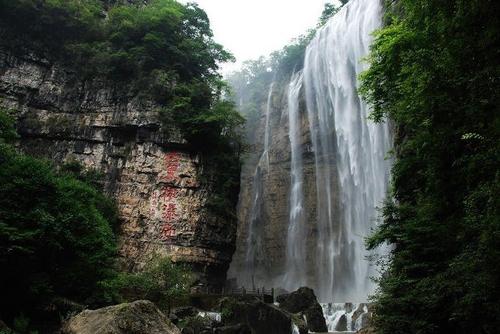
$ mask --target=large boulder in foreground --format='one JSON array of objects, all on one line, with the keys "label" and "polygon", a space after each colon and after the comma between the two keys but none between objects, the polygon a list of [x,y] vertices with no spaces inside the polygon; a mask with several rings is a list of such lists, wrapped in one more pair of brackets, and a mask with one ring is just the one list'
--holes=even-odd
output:
[{"label": "large boulder in foreground", "polygon": [[312,332],[326,332],[328,331],[325,319],[320,305],[318,302],[313,290],[306,287],[301,287],[296,291],[291,293],[278,296],[277,299],[280,308],[291,313],[305,315],[308,330]]},{"label": "large boulder in foreground", "polygon": [[233,298],[229,297],[222,300],[220,305],[222,312],[222,321],[226,327],[224,332],[221,328],[220,333],[238,333],[267,334],[271,333],[276,334],[290,334],[292,331],[292,315],[270,304],[267,304],[253,297],[243,298]]},{"label": "large boulder in foreground", "polygon": [[166,334],[180,334],[180,330],[174,325],[170,321],[153,303],[149,301],[142,300],[130,303],[126,303],[94,310],[86,310],[73,317],[64,324],[62,331],[65,334]]}]

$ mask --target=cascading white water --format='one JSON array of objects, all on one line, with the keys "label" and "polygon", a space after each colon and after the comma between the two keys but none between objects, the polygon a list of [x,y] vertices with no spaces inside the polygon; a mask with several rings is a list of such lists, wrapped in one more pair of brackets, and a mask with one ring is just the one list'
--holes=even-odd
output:
[{"label": "cascading white water", "polygon": [[[378,273],[366,258],[369,254],[365,249],[364,238],[368,236],[377,216],[376,207],[381,206],[387,190],[390,162],[384,158],[391,148],[391,135],[387,124],[375,124],[368,120],[370,110],[358,95],[358,76],[367,66],[361,61],[368,53],[372,38],[370,34],[381,25],[382,0],[352,0],[319,30],[307,48],[303,68],[290,79],[287,96],[288,112],[282,112],[280,122],[288,122],[291,153],[289,207],[285,258],[284,262],[277,256],[270,261],[268,244],[263,235],[275,230],[265,228],[264,206],[273,205],[270,194],[265,191],[269,164],[269,154],[271,146],[271,116],[273,111],[272,104],[274,84],[270,85],[267,97],[263,150],[253,176],[249,217],[242,264],[244,269],[237,272],[238,283],[248,287],[255,283],[291,291],[303,286],[313,287],[320,302],[365,302],[375,287],[370,278]],[[284,265],[284,270],[279,274],[269,268],[269,263]],[[309,163],[314,153],[314,172],[304,169],[304,162]],[[307,182],[315,178],[316,204],[307,206],[314,194],[314,185]],[[304,129],[304,125],[309,125],[309,131]]]},{"label": "cascading white water", "polygon": [[267,164],[267,168],[269,169],[270,159],[269,159],[270,137],[270,122],[271,106],[273,90],[274,86],[274,82],[273,81],[270,85],[267,98],[266,109],[265,127],[264,146],[264,150],[263,157],[265,154]]},{"label": "cascading white water", "polygon": [[369,322],[371,318],[371,315],[368,304],[362,303],[358,304],[348,303],[325,303],[321,305],[327,326],[329,332],[355,332],[366,326]]},{"label": "cascading white water", "polygon": [[290,172],[291,176],[289,221],[287,235],[286,272],[284,273],[283,288],[290,290],[299,286],[303,286],[307,284],[305,274],[306,262],[305,223],[305,218],[303,186],[304,179],[303,174],[302,149],[300,141],[301,133],[299,107],[300,96],[303,80],[303,74],[300,72],[293,75],[289,84],[288,91],[288,100],[289,135],[291,150],[291,165]]},{"label": "cascading white water", "polygon": [[369,254],[365,251],[364,238],[368,235],[376,217],[376,207],[381,204],[386,194],[390,164],[384,157],[391,147],[391,136],[387,124],[375,124],[367,119],[370,110],[358,95],[358,76],[366,67],[361,61],[368,53],[372,39],[370,35],[381,23],[381,4],[379,0],[352,0],[323,27],[318,32],[307,48],[303,73],[308,116],[316,165],[318,244],[316,258],[317,294],[322,301],[347,301],[358,302],[365,301],[374,288],[370,276],[377,274],[366,258]]},{"label": "cascading white water", "polygon": [[269,88],[266,106],[264,143],[264,149],[259,159],[254,175],[252,185],[252,204],[249,219],[245,259],[245,271],[244,276],[246,279],[242,284],[247,285],[253,282],[256,268],[260,266],[258,262],[263,260],[262,249],[262,230],[263,214],[262,210],[263,202],[263,175],[269,171],[269,164],[270,130],[271,132],[270,121],[271,106],[274,83],[273,81]]}]

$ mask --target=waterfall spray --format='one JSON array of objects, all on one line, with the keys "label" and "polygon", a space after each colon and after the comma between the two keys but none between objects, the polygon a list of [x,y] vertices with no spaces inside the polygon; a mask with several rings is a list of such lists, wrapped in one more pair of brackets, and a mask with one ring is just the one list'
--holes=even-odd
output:
[{"label": "waterfall spray", "polygon": [[252,203],[249,220],[249,227],[247,239],[245,262],[245,275],[248,281],[249,275],[252,280],[259,261],[263,260],[262,247],[262,241],[263,205],[263,176],[268,173],[270,164],[269,159],[270,135],[270,119],[272,96],[274,85],[274,81],[269,88],[266,106],[264,145],[264,149],[255,170],[252,185]]},{"label": "waterfall spray", "polygon": [[304,179],[303,174],[302,149],[300,141],[301,134],[299,109],[300,95],[302,87],[303,76],[302,72],[294,74],[291,79],[288,90],[288,105],[289,135],[291,150],[291,164],[290,169],[291,177],[289,222],[287,234],[286,271],[284,275],[283,286],[286,289],[292,289],[298,286],[302,286],[307,284],[305,275],[306,261],[306,243],[305,214],[303,188]]},{"label": "waterfall spray", "polygon": [[[317,219],[319,235],[317,251],[317,278],[320,282],[317,293],[323,301],[364,301],[374,288],[370,277],[377,274],[366,258],[369,254],[365,251],[364,238],[368,235],[376,217],[376,206],[381,205],[386,193],[390,163],[384,159],[391,146],[390,132],[387,124],[375,124],[367,119],[371,109],[359,98],[357,77],[366,67],[361,61],[368,53],[372,39],[370,34],[381,25],[381,3],[376,0],[353,0],[328,22],[316,35],[307,48],[304,69],[304,81],[308,114],[316,163]],[[338,191],[334,186],[337,179]]]},{"label": "waterfall spray", "polygon": [[[351,0],[318,31],[306,49],[303,69],[291,76],[286,93],[287,109],[282,113],[281,124],[288,122],[288,135],[290,143],[290,181],[288,214],[274,212],[273,219],[286,219],[286,247],[275,250],[264,240],[264,232],[276,231],[285,225],[285,221],[265,222],[264,208],[271,207],[273,198],[266,190],[271,143],[271,106],[274,84],[270,85],[267,98],[263,152],[253,175],[248,230],[245,241],[244,268],[236,273],[240,283],[248,285],[253,276],[258,273],[257,284],[284,288],[290,291],[306,285],[313,288],[320,301],[330,303],[365,302],[375,287],[370,277],[377,276],[376,268],[367,259],[371,254],[365,250],[364,240],[375,225],[376,207],[381,206],[386,195],[391,162],[384,159],[393,144],[388,124],[376,124],[368,120],[370,109],[358,94],[358,76],[367,66],[361,61],[368,54],[372,32],[381,26],[382,9],[381,0]],[[277,170],[287,171],[283,163]],[[277,266],[268,271],[269,262]],[[284,145],[278,136],[276,145]],[[278,152],[278,159],[287,156]],[[264,223],[269,224],[270,229],[264,229]]]}]

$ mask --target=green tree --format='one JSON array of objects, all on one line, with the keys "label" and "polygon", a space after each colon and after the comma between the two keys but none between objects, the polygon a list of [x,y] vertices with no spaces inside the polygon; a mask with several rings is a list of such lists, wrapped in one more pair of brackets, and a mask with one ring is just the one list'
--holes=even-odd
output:
[{"label": "green tree", "polygon": [[4,320],[11,319],[22,311],[28,314],[47,306],[55,297],[63,297],[85,303],[94,303],[99,301],[99,296],[94,295],[100,281],[108,279],[114,275],[113,267],[116,251],[116,243],[112,228],[117,220],[113,203],[91,186],[67,174],[60,174],[48,163],[16,152],[6,144],[1,142],[13,135],[12,121],[4,112],[0,112],[0,165],[0,264],[4,269],[0,277],[0,314]]},{"label": "green tree", "polygon": [[242,144],[239,132],[244,120],[236,111],[233,105],[224,99],[226,85],[218,72],[219,64],[233,60],[233,56],[214,40],[208,17],[198,5],[191,3],[185,5],[173,0],[130,1],[30,0],[0,0],[0,29],[2,33],[1,46],[16,55],[34,54],[61,64],[74,71],[84,80],[91,80],[97,77],[109,80],[108,84],[123,88],[132,94],[158,103],[164,129],[179,128],[194,150],[201,152],[206,160],[218,151],[222,152],[212,162],[216,167],[230,165],[235,175],[210,176],[219,190],[214,198],[221,199],[231,195],[230,200],[215,201],[225,206],[229,215],[234,215],[234,191],[239,172],[239,152]]},{"label": "green tree", "polygon": [[393,120],[396,131],[395,164],[392,171],[392,194],[382,211],[383,222],[368,242],[371,249],[386,241],[394,245],[375,299],[375,324],[379,333],[495,333],[499,329],[500,272],[498,264],[500,260],[499,172],[500,142],[499,82],[500,72],[498,53],[500,42],[499,1],[446,1],[402,0],[387,6],[386,27],[376,33],[369,60],[371,68],[362,76],[362,92],[373,107],[372,118],[377,121]]},{"label": "green tree", "polygon": [[194,281],[194,277],[189,269],[185,265],[173,263],[170,258],[166,257],[156,256],[148,262],[144,268],[138,273],[121,273],[115,279],[105,283],[107,291],[115,291],[120,301],[131,301],[139,299],[146,299],[154,302],[158,307],[169,312],[171,307],[186,302],[192,285]]}]

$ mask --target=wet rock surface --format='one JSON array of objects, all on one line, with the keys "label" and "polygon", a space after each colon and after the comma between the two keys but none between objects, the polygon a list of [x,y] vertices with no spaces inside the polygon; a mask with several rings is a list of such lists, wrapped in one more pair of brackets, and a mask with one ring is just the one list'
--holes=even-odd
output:
[{"label": "wet rock surface", "polygon": [[222,321],[225,325],[224,329],[227,333],[231,333],[239,328],[240,332],[233,333],[248,333],[248,329],[253,334],[290,334],[292,330],[292,315],[270,304],[266,304],[256,298],[226,298],[221,301]]},{"label": "wet rock surface", "polygon": [[280,308],[294,314],[299,314],[305,316],[307,327],[309,331],[316,332],[327,332],[327,327],[320,304],[318,302],[313,290],[306,287],[301,287],[296,291],[291,293],[278,296],[277,299]]},{"label": "wet rock surface", "polygon": [[[262,171],[262,180],[263,188],[259,206],[260,214],[255,230],[259,247],[252,259],[248,260],[248,244],[253,203],[255,195],[253,191],[254,185],[254,178],[264,146],[267,101],[262,101],[260,108],[260,120],[253,136],[249,140],[252,145],[251,150],[242,167],[240,193],[238,207],[238,216],[237,245],[228,276],[237,278],[239,284],[251,289],[254,285],[258,287],[291,288],[283,285],[283,274],[286,269],[287,236],[290,216],[291,152],[289,132],[288,99],[288,81],[276,82],[270,102],[270,130],[269,165],[264,164]],[[316,289],[320,283],[315,276],[314,269],[316,258],[319,232],[315,223],[317,219],[317,199],[315,174],[316,170],[314,155],[312,151],[308,119],[305,107],[301,102],[299,114],[299,126],[301,135],[298,141],[302,148],[304,205],[305,211],[305,221],[309,222],[305,228],[307,237],[302,241],[306,250],[305,259],[306,266],[302,269],[306,280],[303,284]]]},{"label": "wet rock surface", "polygon": [[181,334],[180,330],[174,325],[170,321],[154,304],[148,301],[137,301],[130,303],[126,303],[95,310],[86,310],[68,320],[64,325],[62,329],[62,334],[167,334]]}]

